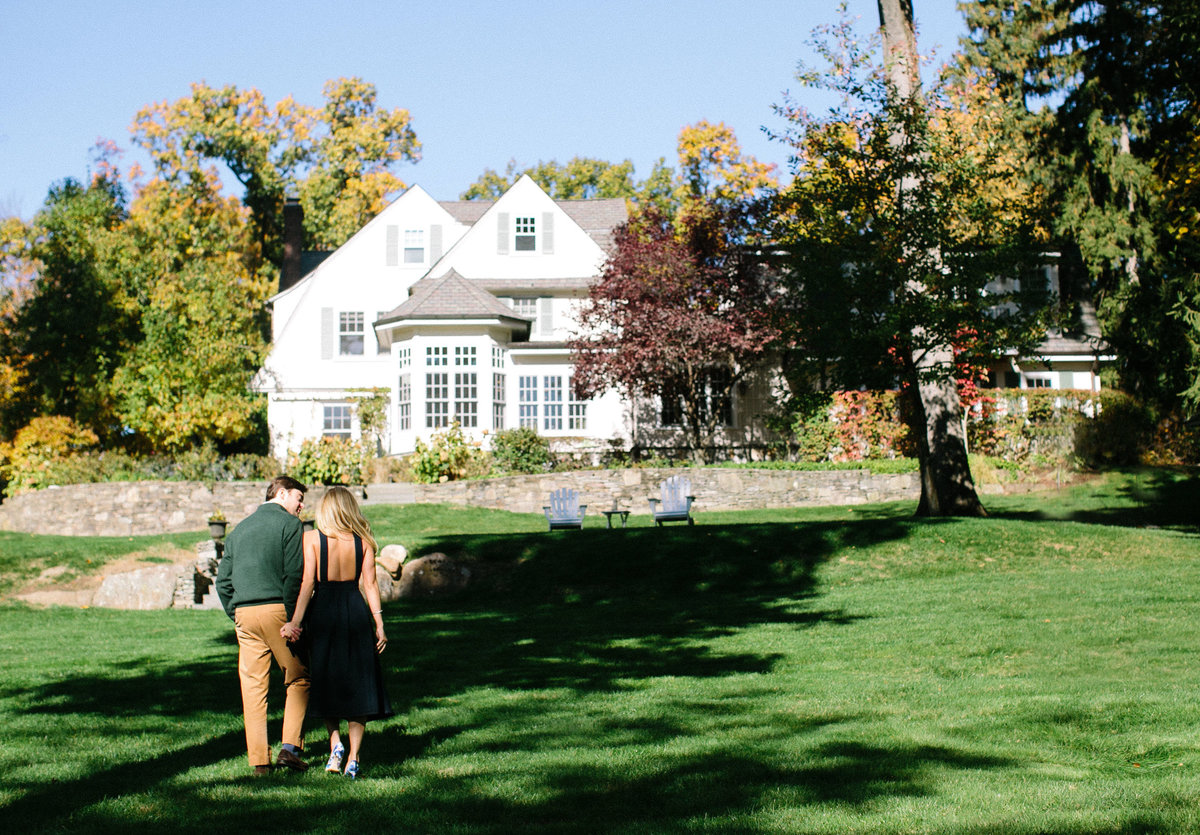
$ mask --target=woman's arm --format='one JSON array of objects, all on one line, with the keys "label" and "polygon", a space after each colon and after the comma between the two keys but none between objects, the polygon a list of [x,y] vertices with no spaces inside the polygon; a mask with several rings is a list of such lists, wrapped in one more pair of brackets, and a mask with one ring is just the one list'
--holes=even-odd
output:
[{"label": "woman's arm", "polygon": [[364,543],[364,552],[361,572],[364,597],[368,603],[374,619],[378,653],[382,653],[388,643],[384,628],[381,601],[376,573],[374,554],[373,550]]},{"label": "woman's arm", "polygon": [[315,586],[319,551],[318,533],[314,530],[305,533],[303,540],[303,550],[304,568],[302,581],[295,610],[292,619],[281,628],[281,636],[290,641],[298,640],[302,631],[301,625]]}]

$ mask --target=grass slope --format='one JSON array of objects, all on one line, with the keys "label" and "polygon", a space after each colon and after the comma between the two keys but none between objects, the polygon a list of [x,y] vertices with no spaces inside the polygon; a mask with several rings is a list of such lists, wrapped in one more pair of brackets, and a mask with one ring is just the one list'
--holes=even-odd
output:
[{"label": "grass slope", "polygon": [[[1199,669],[1191,660],[1200,638],[1200,481],[1186,473],[1128,474],[1061,494],[991,499],[988,519],[916,521],[903,505],[702,515],[696,527],[545,533],[537,517],[437,507],[370,508],[380,539],[508,565],[508,589],[440,603],[397,603],[385,610],[392,644],[385,659],[397,718],[371,726],[363,749],[367,779],[354,783],[319,773],[249,778],[243,750],[232,630],[220,612],[129,612],[0,608],[0,814],[36,831],[290,829],[422,832],[1107,833],[1200,831]],[[311,760],[319,761],[324,733],[312,733]]]}]

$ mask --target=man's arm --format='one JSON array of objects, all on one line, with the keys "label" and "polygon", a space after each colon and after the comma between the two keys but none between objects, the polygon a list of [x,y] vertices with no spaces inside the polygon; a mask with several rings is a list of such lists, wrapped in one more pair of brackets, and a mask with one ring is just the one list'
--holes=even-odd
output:
[{"label": "man's arm", "polygon": [[232,575],[233,557],[232,551],[227,541],[224,553],[219,563],[216,581],[216,589],[224,610],[231,620],[234,619],[233,599],[234,595],[234,587]]},{"label": "man's arm", "polygon": [[299,520],[295,520],[295,524],[288,524],[285,528],[283,536],[283,594],[285,609],[290,620],[294,612],[303,577],[304,569],[302,542],[303,528]]}]

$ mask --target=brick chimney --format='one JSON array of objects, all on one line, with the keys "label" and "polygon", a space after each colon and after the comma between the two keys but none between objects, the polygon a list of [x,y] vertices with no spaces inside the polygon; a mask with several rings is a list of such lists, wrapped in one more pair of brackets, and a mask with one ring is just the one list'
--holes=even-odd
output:
[{"label": "brick chimney", "polygon": [[285,199],[283,211],[284,239],[284,250],[279,281],[279,291],[282,292],[295,284],[301,279],[303,240],[303,211],[298,198],[289,197]]}]

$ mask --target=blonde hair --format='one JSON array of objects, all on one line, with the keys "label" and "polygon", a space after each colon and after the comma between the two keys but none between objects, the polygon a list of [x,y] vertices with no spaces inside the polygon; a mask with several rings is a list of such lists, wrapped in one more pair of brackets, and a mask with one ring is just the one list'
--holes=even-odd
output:
[{"label": "blonde hair", "polygon": [[316,514],[316,523],[319,529],[327,535],[337,532],[350,533],[358,536],[377,554],[378,548],[369,523],[362,515],[357,502],[351,493],[344,487],[334,486],[329,489],[321,499]]}]

